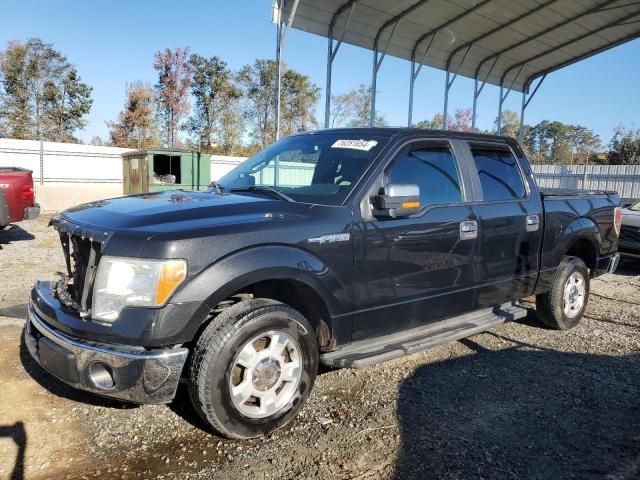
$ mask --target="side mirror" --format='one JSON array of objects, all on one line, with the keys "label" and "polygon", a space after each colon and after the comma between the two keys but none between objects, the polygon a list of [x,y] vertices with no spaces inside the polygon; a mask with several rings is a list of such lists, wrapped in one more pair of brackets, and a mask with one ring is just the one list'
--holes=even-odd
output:
[{"label": "side mirror", "polygon": [[373,215],[378,218],[398,218],[410,216],[420,210],[420,192],[418,184],[388,184],[384,189],[384,193],[373,196]]}]

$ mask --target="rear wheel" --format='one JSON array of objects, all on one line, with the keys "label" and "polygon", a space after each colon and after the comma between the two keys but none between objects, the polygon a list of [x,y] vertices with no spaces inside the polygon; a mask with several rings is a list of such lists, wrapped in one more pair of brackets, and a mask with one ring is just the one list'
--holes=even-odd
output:
[{"label": "rear wheel", "polygon": [[249,438],[261,435],[284,425],[294,418],[308,396],[314,383],[318,364],[318,346],[312,327],[299,312],[279,302],[267,299],[253,299],[240,302],[219,314],[203,332],[196,344],[190,364],[189,379],[189,390],[193,405],[204,420],[219,433],[230,438]]},{"label": "rear wheel", "polygon": [[586,308],[589,292],[589,272],[583,261],[576,257],[565,257],[558,269],[551,290],[536,296],[537,313],[542,322],[553,329],[567,330],[576,326],[580,321]]}]

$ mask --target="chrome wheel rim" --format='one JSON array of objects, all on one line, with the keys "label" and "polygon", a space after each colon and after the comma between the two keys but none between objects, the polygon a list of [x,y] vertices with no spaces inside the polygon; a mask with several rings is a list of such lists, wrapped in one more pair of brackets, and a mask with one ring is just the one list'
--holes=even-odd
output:
[{"label": "chrome wheel rim", "polygon": [[265,418],[273,415],[291,403],[299,385],[302,373],[302,355],[298,342],[289,335],[280,331],[269,331],[255,337],[244,345],[236,357],[231,367],[229,385],[232,403],[241,414],[251,418]]},{"label": "chrome wheel rim", "polygon": [[579,315],[585,303],[586,293],[586,283],[583,275],[579,272],[573,272],[568,278],[564,288],[563,299],[563,308],[565,315],[569,318],[574,318]]}]

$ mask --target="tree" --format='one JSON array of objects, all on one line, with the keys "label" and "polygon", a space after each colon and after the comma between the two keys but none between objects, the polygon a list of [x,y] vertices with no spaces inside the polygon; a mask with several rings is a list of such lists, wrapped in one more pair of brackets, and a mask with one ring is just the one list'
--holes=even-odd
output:
[{"label": "tree", "polygon": [[356,98],[357,94],[356,90],[352,90],[346,93],[331,96],[331,106],[329,118],[329,127],[334,128],[346,126],[348,122],[352,119],[355,114],[356,110],[355,106],[357,101]]},{"label": "tree", "polygon": [[186,123],[185,128],[194,137],[196,144],[207,151],[211,151],[214,143],[233,144],[238,140],[234,138],[230,143],[224,138],[225,134],[237,136],[235,130],[236,125],[231,120],[232,115],[240,115],[239,111],[229,111],[238,109],[238,100],[243,92],[234,84],[233,76],[226,63],[217,57],[207,58],[192,53],[189,62],[192,74],[191,83],[191,90],[195,103],[195,112]]},{"label": "tree", "polygon": [[640,164],[640,129],[627,129],[619,125],[614,131],[614,134],[609,145],[609,150],[607,154],[607,160],[609,164],[619,164],[636,165]]},{"label": "tree", "polygon": [[[369,126],[371,120],[370,116],[371,108],[371,87],[366,87],[361,83],[355,93],[355,112],[353,117],[348,126],[351,127],[360,127]],[[376,112],[376,117],[374,122],[374,126],[384,126],[387,124],[386,120],[382,114]]]},{"label": "tree", "polygon": [[578,125],[568,125],[566,133],[567,141],[571,149],[571,164],[585,164],[589,162],[589,158],[601,148],[601,142],[600,137],[590,130],[585,127]]},{"label": "tree", "polygon": [[[501,118],[501,135],[517,139],[520,125],[520,121],[518,115],[515,111],[510,110],[506,110],[502,111]],[[497,133],[497,122],[498,120],[496,116],[495,123],[495,129],[494,133]]]},{"label": "tree", "polygon": [[93,146],[103,146],[105,145],[104,142],[100,136],[93,136],[91,139],[90,144]]},{"label": "tree", "polygon": [[456,109],[453,122],[449,121],[448,124],[449,124],[448,129],[454,131],[467,132],[471,132],[471,120],[472,112],[470,108],[464,108],[462,109]]},{"label": "tree", "polygon": [[114,146],[134,148],[147,148],[158,145],[157,128],[154,121],[154,93],[151,87],[141,82],[135,82],[126,86],[126,95],[124,109],[120,112],[118,122],[106,122],[110,132],[110,139]]},{"label": "tree", "polygon": [[308,76],[302,74],[291,69],[287,69],[282,77],[281,112],[281,127],[282,135],[289,135],[297,132],[309,130],[318,126],[315,114],[315,107],[320,97],[320,88],[313,83]]},{"label": "tree", "polygon": [[55,141],[77,141],[73,136],[76,130],[83,128],[86,124],[86,117],[92,106],[91,87],[81,81],[76,69],[67,61],[66,57],[38,38],[30,38],[26,42],[10,41],[5,51],[0,52],[0,75],[3,87],[0,93],[0,117],[8,134],[15,138],[48,140]]},{"label": "tree", "polygon": [[[423,120],[414,125],[415,128],[430,129],[434,129],[438,130],[443,128],[443,116],[439,111],[433,115],[432,120]],[[449,122],[453,121],[449,116]]]},{"label": "tree", "polygon": [[[371,88],[361,84],[357,88],[343,94],[332,96],[332,100],[329,123],[331,128],[347,126],[350,127],[361,127],[370,126]],[[386,120],[382,114],[376,113],[375,126],[382,126],[386,125]]]},{"label": "tree", "polygon": [[75,142],[74,132],[85,127],[87,123],[85,117],[89,112],[92,105],[91,94],[92,88],[82,82],[75,68],[71,67],[57,84],[50,80],[45,87],[44,102],[44,110],[48,120],[45,125],[48,132],[46,138],[61,142]]},{"label": "tree", "polygon": [[253,65],[245,65],[238,74],[238,80],[243,90],[244,102],[244,116],[251,129],[251,135],[258,144],[263,148],[273,142],[275,138],[274,120],[275,116],[275,62],[271,60],[256,60]]},{"label": "tree", "polygon": [[187,96],[190,81],[191,67],[188,61],[189,48],[182,49],[178,48],[174,50],[167,49],[155,53],[153,67],[158,71],[158,81],[155,86],[155,95],[157,106],[157,116],[161,125],[162,138],[165,145],[169,148],[173,148],[179,144],[178,129],[181,121],[188,112],[190,107]]},{"label": "tree", "polygon": [[[250,128],[250,133],[256,143],[263,149],[275,140],[275,60],[256,60],[253,65],[245,65],[238,74],[238,82],[243,91],[244,103],[244,116]],[[281,86],[281,125],[283,134],[287,134],[299,131],[315,124],[314,106],[319,97],[319,90],[308,77],[283,66],[283,72]]]},{"label": "tree", "polygon": [[570,125],[557,121],[544,120],[533,126],[525,126],[523,145],[527,150],[530,160],[534,163],[553,163],[562,164],[585,163],[600,147],[600,139],[596,134],[587,128],[579,125]]}]

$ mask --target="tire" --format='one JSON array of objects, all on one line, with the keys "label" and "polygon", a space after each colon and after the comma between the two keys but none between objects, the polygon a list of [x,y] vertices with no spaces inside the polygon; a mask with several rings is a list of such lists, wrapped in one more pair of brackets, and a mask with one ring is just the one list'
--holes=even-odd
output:
[{"label": "tire", "polygon": [[590,286],[588,269],[582,259],[566,256],[562,261],[556,273],[551,289],[547,292],[536,296],[536,306],[539,319],[548,327],[560,330],[568,330],[576,326],[580,321],[585,311],[588,300]]},{"label": "tire", "polygon": [[[269,299],[252,299],[240,302],[226,309],[212,320],[199,337],[193,351],[188,373],[188,388],[193,406],[206,423],[221,435],[228,438],[243,439],[260,436],[285,425],[294,418],[310,394],[317,373],[319,358],[318,345],[314,330],[302,314],[285,304]],[[239,394],[232,395],[232,389]]]}]

